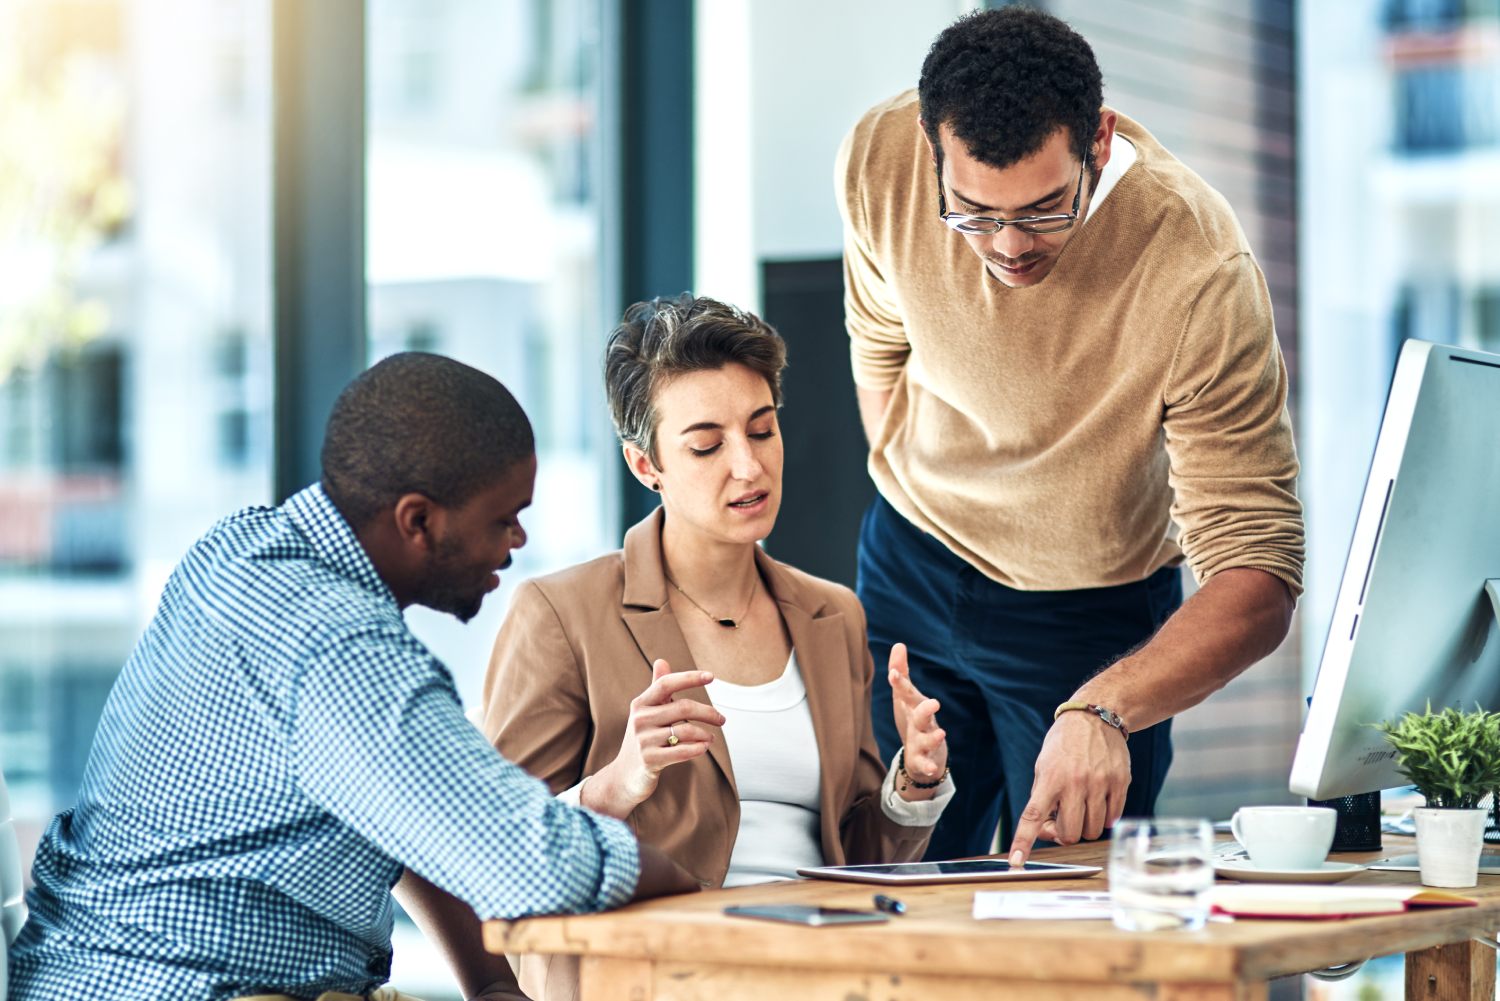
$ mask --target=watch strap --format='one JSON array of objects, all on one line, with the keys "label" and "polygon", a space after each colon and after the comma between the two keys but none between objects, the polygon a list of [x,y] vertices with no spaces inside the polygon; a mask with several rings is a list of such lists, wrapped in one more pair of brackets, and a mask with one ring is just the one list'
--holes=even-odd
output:
[{"label": "watch strap", "polygon": [[1129,731],[1123,720],[1118,714],[1104,706],[1080,701],[1068,701],[1059,705],[1054,712],[1054,721],[1058,719],[1063,713],[1071,711],[1083,711],[1095,716],[1108,725],[1118,730],[1124,739],[1128,740]]}]

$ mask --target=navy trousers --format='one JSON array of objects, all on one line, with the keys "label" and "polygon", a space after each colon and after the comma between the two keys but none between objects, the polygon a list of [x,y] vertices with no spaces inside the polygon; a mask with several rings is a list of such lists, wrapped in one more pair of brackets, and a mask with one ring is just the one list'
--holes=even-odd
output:
[{"label": "navy trousers", "polygon": [[[1163,568],[1141,582],[1112,587],[1051,592],[1019,591],[992,581],[907,520],[878,495],[863,519],[859,544],[857,591],[868,615],[870,646],[876,666],[872,708],[876,739],[887,762],[900,746],[885,676],[891,645],[907,643],[912,680],[923,693],[940,700],[939,723],[947,733],[950,767],[957,790],[935,830],[926,858],[941,859],[988,853],[1001,820],[1005,840],[1011,836],[1030,795],[1036,759],[1056,706],[1067,700],[1088,677],[1148,639],[1183,601],[1179,568]],[[1132,777],[1123,815],[1150,816],[1171,761],[1170,720],[1129,736]]]}]

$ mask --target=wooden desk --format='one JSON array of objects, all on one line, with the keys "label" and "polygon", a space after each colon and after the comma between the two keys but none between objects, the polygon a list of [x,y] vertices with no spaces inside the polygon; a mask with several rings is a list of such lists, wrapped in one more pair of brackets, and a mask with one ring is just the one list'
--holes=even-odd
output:
[{"label": "wooden desk", "polygon": [[[896,891],[909,913],[882,925],[813,928],[723,916],[721,909],[728,904],[799,903],[868,908],[875,887],[820,881],[775,884],[667,898],[600,915],[542,918],[486,924],[485,944],[493,952],[574,954],[582,957],[582,1001],[737,1001],[913,1001],[932,998],[1122,1001],[1265,1001],[1268,980],[1388,954],[1406,952],[1408,999],[1493,1001],[1497,954],[1470,937],[1493,936],[1500,925],[1500,877],[1479,876],[1480,907],[1432,910],[1337,921],[1215,921],[1199,933],[1125,933],[1104,922],[975,921],[971,918],[972,894],[976,889],[1107,889],[1105,875],[1082,881],[901,887]],[[1101,864],[1108,846],[1097,844],[1039,851],[1037,859]],[[1349,884],[1417,884],[1418,873],[1369,871],[1355,876]],[[1386,836],[1383,852],[1339,855],[1340,860],[1361,862],[1414,850],[1410,839]]]}]

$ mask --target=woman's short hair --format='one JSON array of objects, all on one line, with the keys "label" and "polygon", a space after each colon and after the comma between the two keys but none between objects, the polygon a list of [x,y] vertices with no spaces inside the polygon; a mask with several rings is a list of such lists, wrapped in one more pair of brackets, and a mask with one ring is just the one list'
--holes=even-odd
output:
[{"label": "woman's short hair", "polygon": [[786,347],[778,332],[754,314],[711,298],[684,294],[670,298],[661,297],[631,305],[609,337],[605,357],[605,386],[618,439],[642,450],[656,463],[656,435],[658,419],[654,403],[658,390],[673,378],[690,372],[719,369],[730,363],[741,364],[765,378],[775,406],[782,406],[781,374],[786,365]]}]

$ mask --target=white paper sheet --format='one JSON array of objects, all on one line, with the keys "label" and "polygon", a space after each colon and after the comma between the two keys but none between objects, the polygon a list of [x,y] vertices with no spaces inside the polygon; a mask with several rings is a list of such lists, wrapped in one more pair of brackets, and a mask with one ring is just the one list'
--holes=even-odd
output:
[{"label": "white paper sheet", "polygon": [[1077,892],[1073,891],[1027,892],[980,891],[975,893],[972,916],[977,919],[1084,920],[1107,920],[1111,918],[1110,896],[1108,892]]}]

